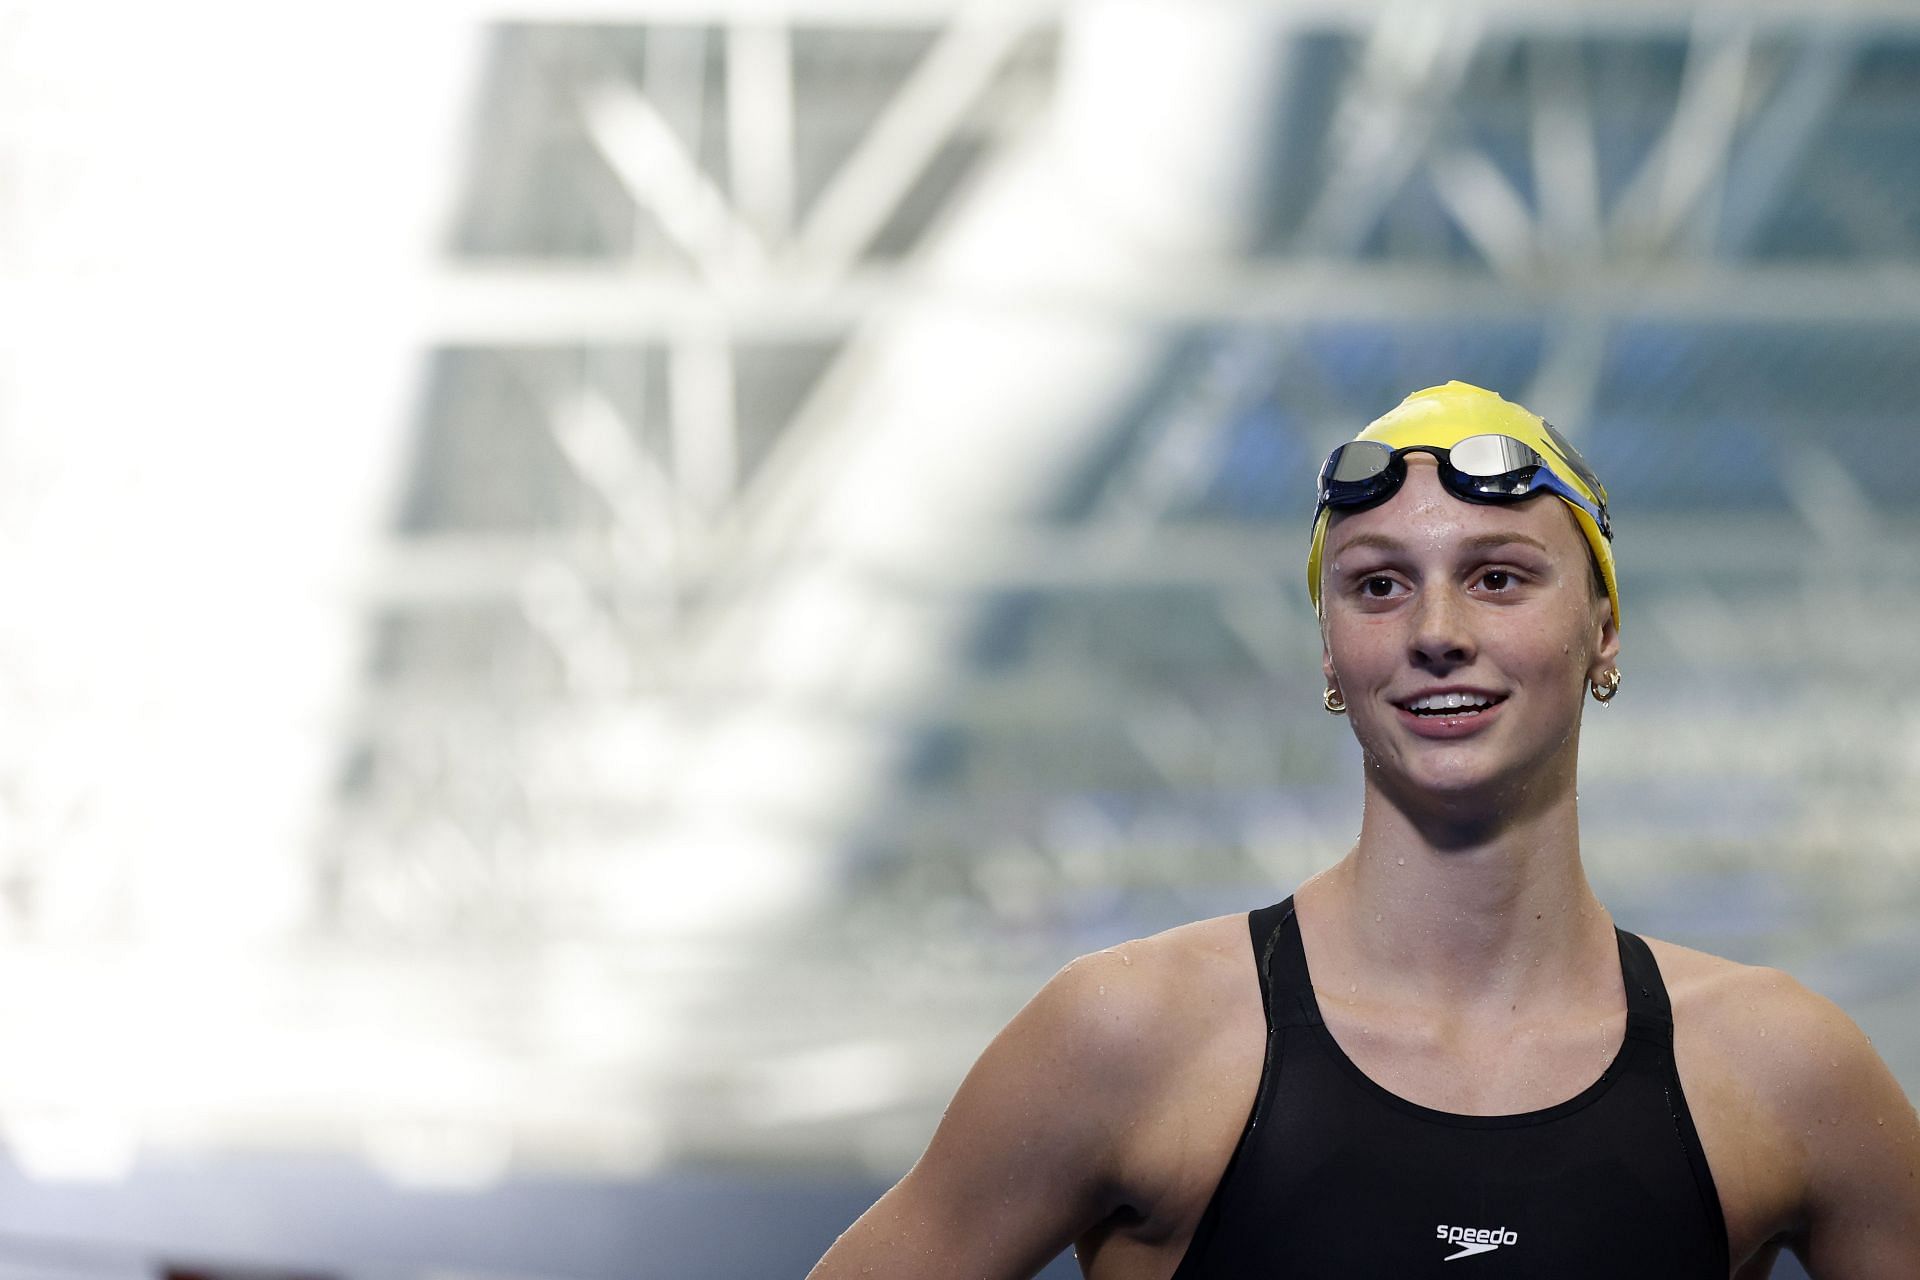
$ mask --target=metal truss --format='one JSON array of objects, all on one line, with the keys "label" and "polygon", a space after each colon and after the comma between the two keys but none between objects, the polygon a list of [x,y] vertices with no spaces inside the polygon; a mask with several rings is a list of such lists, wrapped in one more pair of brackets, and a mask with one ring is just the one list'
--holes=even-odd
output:
[{"label": "metal truss", "polygon": [[[19,735],[5,872],[10,1020],[64,1027],[69,1008],[130,1009],[205,1054],[154,1072],[109,1115],[43,1059],[0,1104],[9,1142],[128,1167],[136,1140],[355,1149],[408,1181],[472,1187],[524,1166],[627,1174],[690,1158],[899,1169],[990,1030],[1074,950],[1250,903],[1339,854],[1353,830],[1352,762],[1317,708],[1316,624],[1300,592],[1303,459],[1484,334],[1519,396],[1657,483],[1683,472],[1728,502],[1698,512],[1656,492],[1622,529],[1632,684],[1592,734],[1586,763],[1595,864],[1630,905],[1673,874],[1805,876],[1808,919],[1764,919],[1744,941],[1823,955],[1900,933],[1920,898],[1910,843],[1920,707],[1898,690],[1920,568],[1920,467],[1907,463],[1920,278],[1909,119],[1920,114],[1919,9],[1903,0],[1713,3],[1337,0],[459,0],[492,34],[444,262],[426,280],[414,464],[393,527],[358,586],[368,639],[358,703],[333,723],[339,774],[300,921],[249,966],[194,952],[148,967],[93,956],[57,975],[30,930],[50,914],[73,796],[31,793],[41,722]],[[1825,362],[1726,357],[1733,335],[1784,335]],[[99,1016],[88,1061],[119,1071],[132,1032]],[[65,897],[114,912],[114,886],[66,875]],[[68,735],[71,777],[93,767],[90,742]],[[1861,922],[1839,942],[1810,920]]]},{"label": "metal truss", "polygon": [[[471,11],[483,20],[495,22],[582,24],[586,23],[691,24],[732,21],[764,21],[816,26],[893,27],[934,25],[970,9],[1009,21],[1059,21],[1075,8],[1071,0],[876,0],[603,0],[476,0]],[[1701,12],[1729,12],[1714,5],[1661,3],[1657,0],[1627,0],[1612,4],[1589,0],[1543,6],[1519,0],[1468,0],[1451,8],[1468,18],[1520,31],[1643,36],[1683,30]],[[1920,25],[1911,5],[1898,0],[1838,0],[1815,7],[1778,0],[1757,0],[1736,10],[1742,19],[1768,29],[1847,28],[1873,34],[1906,31]],[[1316,26],[1365,30],[1406,11],[1404,0],[1224,0],[1244,14],[1273,14]]]},{"label": "metal truss", "polygon": [[[1231,9],[1276,50],[1270,207],[1237,206],[1198,230],[1197,212],[1063,198],[1060,95],[1086,91],[1090,7],[850,0],[523,2],[482,7],[502,27],[499,83],[521,76],[496,132],[478,136],[469,216],[488,227],[437,276],[422,342],[461,355],[467,409],[424,424],[539,516],[489,519],[481,480],[422,473],[420,507],[469,515],[418,520],[394,539],[365,588],[389,658],[370,679],[326,872],[337,933],[582,943],[625,955],[713,956],[738,945],[753,965],[835,972],[894,957],[880,991],[909,1032],[898,1044],[787,979],[756,986],[719,962],[687,961],[677,998],[644,1005],[667,1031],[617,1051],[647,1097],[623,1104],[655,1155],[834,1156],[887,1168],[915,1147],[964,1054],[1051,962],[1048,914],[1136,889],[1174,904],[1295,873],[1330,852],[1343,820],[1317,808],[1313,739],[1266,700],[1310,694],[1312,621],[1292,596],[1296,529],[1283,521],[1197,519],[1231,427],[1319,331],[1352,325],[1390,334],[1518,322],[1544,334],[1524,397],[1578,427],[1601,409],[1608,347],[1628,326],[1908,327],[1920,322],[1920,263],[1894,182],[1835,144],[1874,42],[1920,28],[1911,6],[1867,0],[1824,6],[1250,4]],[[1767,673],[1832,603],[1819,571],[1837,510],[1885,534],[1904,582],[1918,554],[1905,514],[1875,510],[1839,467],[1798,515],[1645,526],[1648,662],[1679,671],[1703,642]],[[991,364],[905,364],[898,345],[920,330],[1060,342],[1061,368],[1125,384],[1057,400],[1000,345]],[[934,1008],[898,932],[918,929],[959,954],[984,921],[1037,938],[1029,952],[985,958],[971,997]],[[1048,437],[1041,413],[973,435],[938,414],[989,378],[1058,417],[1058,455],[1023,456],[1014,425]],[[1719,729],[1753,739],[1753,770],[1841,768],[1839,735],[1765,736],[1731,712]],[[1799,565],[1810,612],[1772,631],[1728,577]],[[1054,260],[956,270],[995,219],[1030,227]],[[1251,782],[1264,768],[1298,789],[1287,813],[1208,811],[1192,797]],[[1040,611],[1015,658],[956,662],[1000,609]],[[864,1100],[824,1087],[754,1121],[743,1098],[776,1096],[782,1072],[867,1081]],[[1314,432],[1356,411],[1341,395],[1293,382]],[[1065,517],[1033,495],[1073,489],[1068,443],[1099,463]],[[1128,603],[1146,598],[1182,620],[1124,645]],[[1825,218],[1839,251],[1814,254],[1782,230],[1787,215]],[[1218,338],[1206,372],[1183,374],[1167,351],[1194,332]],[[1652,869],[1698,832],[1639,837],[1629,865]],[[954,498],[943,471],[1031,472]],[[1837,661],[1865,671],[1891,656],[1863,628]],[[1105,787],[1148,815],[1125,823],[1083,800]],[[893,498],[847,478],[891,469],[908,478]],[[483,466],[490,450],[538,463],[506,480]],[[1810,164],[1860,199],[1808,192]],[[582,1133],[557,1122],[540,1140],[584,1151]],[[705,1000],[734,1019],[714,1031],[687,1010]],[[1128,246],[1084,269],[1073,250]],[[739,1024],[763,1030],[742,1067]],[[1166,69],[1135,45],[1141,82]],[[1103,637],[1115,647],[1110,667],[1084,656]],[[1164,855],[1202,845],[1175,877]],[[913,370],[913,397],[881,395]]]}]

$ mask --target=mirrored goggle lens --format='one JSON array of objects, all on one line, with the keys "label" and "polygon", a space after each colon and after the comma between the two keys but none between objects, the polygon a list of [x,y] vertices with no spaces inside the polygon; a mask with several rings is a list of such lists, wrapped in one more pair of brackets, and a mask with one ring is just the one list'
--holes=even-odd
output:
[{"label": "mirrored goggle lens", "polygon": [[1449,460],[1454,469],[1464,474],[1478,478],[1502,477],[1518,471],[1543,465],[1545,461],[1540,454],[1519,440],[1499,435],[1481,435],[1460,440],[1449,452]]},{"label": "mirrored goggle lens", "polygon": [[1388,470],[1394,451],[1377,441],[1355,441],[1339,446],[1330,457],[1322,473],[1322,484],[1337,484],[1341,485],[1362,484],[1379,476]]},{"label": "mirrored goggle lens", "polygon": [[1463,439],[1449,450],[1449,465],[1465,487],[1475,495],[1487,497],[1521,498],[1534,492],[1545,460],[1539,453],[1519,440],[1499,435],[1483,435]]}]

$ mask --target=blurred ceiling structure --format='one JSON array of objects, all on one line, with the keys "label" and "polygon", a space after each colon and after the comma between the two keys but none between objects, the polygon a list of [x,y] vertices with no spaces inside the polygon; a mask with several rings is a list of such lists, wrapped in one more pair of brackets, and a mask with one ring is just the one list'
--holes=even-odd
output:
[{"label": "blurred ceiling structure", "polygon": [[[1859,904],[1912,899],[1914,857],[1905,830],[1913,716],[1882,683],[1911,611],[1913,458],[1895,447],[1914,399],[1916,114],[1920,21],[1900,6],[1485,6],[824,5],[529,13],[496,34],[456,246],[434,304],[435,361],[407,512],[378,581],[381,636],[328,884],[340,926],[571,940],[607,967],[605,1016],[670,1036],[616,1053],[623,1089],[650,1051],[657,1150],[682,1159],[851,1160],[898,1168],[991,1028],[1075,950],[1268,899],[1340,852],[1355,826],[1353,750],[1316,710],[1315,630],[1298,582],[1308,476],[1327,446],[1413,387],[1456,375],[1503,387],[1574,431],[1618,495],[1632,693],[1590,737],[1587,782],[1598,873],[1631,904],[1691,875],[1729,908],[1648,922],[1751,952],[1817,935],[1821,903],[1795,905],[1766,874],[1844,862]],[[1884,945],[1894,916],[1847,935]],[[1889,725],[1891,744],[1861,741],[1860,720]]]},{"label": "blurred ceiling structure", "polygon": [[449,191],[446,242],[386,320],[421,364],[405,437],[364,443],[352,512],[399,494],[357,589],[366,640],[331,659],[358,684],[324,740],[339,763],[246,964],[219,950],[167,971],[206,1002],[196,1088],[129,1104],[114,1137],[74,1121],[82,1101],[40,1078],[9,1133],[50,1127],[49,1150],[169,1142],[362,1150],[401,1181],[472,1186],[519,1167],[618,1172],[694,1162],[901,1169],[992,1029],[1071,955],[1200,916],[1263,905],[1342,853],[1358,824],[1357,752],[1318,706],[1317,633],[1301,581],[1312,472],[1327,448],[1413,389],[1455,376],[1499,388],[1561,424],[1613,489],[1625,596],[1625,696],[1589,721],[1583,786],[1591,871],[1626,926],[1793,969],[1867,1024],[1911,1091],[1920,1083],[1920,869],[1912,840],[1920,705],[1894,682],[1920,601],[1920,459],[1910,447],[1920,365],[1920,11],[1902,4],[980,4],[889,0],[528,0],[447,11],[484,43],[416,44],[467,120],[457,173],[416,175],[415,208]]}]

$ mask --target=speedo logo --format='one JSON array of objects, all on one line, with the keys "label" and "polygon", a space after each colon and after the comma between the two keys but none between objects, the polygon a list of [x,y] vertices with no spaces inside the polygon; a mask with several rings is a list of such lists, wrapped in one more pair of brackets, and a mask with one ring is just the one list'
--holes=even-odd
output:
[{"label": "speedo logo", "polygon": [[1457,1247],[1459,1251],[1445,1257],[1442,1261],[1450,1261],[1492,1251],[1504,1245],[1509,1246],[1517,1244],[1517,1232],[1503,1227],[1489,1228],[1473,1228],[1441,1224],[1436,1227],[1436,1238]]}]

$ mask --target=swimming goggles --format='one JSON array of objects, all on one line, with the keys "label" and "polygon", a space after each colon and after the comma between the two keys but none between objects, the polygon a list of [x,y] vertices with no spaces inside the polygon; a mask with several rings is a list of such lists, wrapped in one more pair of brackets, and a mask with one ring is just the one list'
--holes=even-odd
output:
[{"label": "swimming goggles", "polygon": [[1464,501],[1494,504],[1518,502],[1540,493],[1552,493],[1590,515],[1603,537],[1612,540],[1611,524],[1600,483],[1577,453],[1568,444],[1557,460],[1602,498],[1596,502],[1559,475],[1547,458],[1517,438],[1499,434],[1482,434],[1463,438],[1450,447],[1416,444],[1396,449],[1376,440],[1353,440],[1335,448],[1320,471],[1315,518],[1326,508],[1357,510],[1383,503],[1399,490],[1406,476],[1405,454],[1423,452],[1437,459],[1439,478],[1450,493]]}]

